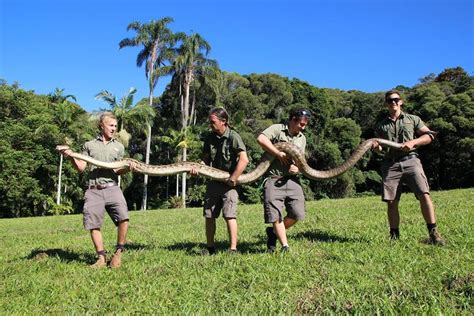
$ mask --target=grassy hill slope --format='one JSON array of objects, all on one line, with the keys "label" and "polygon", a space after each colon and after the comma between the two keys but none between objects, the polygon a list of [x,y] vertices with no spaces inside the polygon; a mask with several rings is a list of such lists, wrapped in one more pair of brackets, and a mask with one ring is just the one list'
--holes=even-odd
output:
[{"label": "grassy hill slope", "polygon": [[[0,310],[6,313],[42,314],[47,313],[147,313],[160,314],[181,313],[300,314],[320,312],[327,313],[436,313],[469,315],[473,313],[474,261],[474,189],[432,192],[441,233],[447,239],[447,247],[435,247],[422,242],[428,235],[417,201],[412,194],[403,195],[401,203],[401,241],[388,241],[385,205],[378,197],[316,201],[307,204],[307,219],[288,231],[291,253],[266,255],[262,205],[239,206],[239,247],[241,255],[226,254],[227,234],[224,221],[219,218],[217,238],[220,253],[210,257],[201,255],[204,239],[204,223],[200,209],[131,212],[130,241],[120,270],[94,270],[87,266],[95,260],[89,235],[82,227],[82,217],[78,215],[36,218],[0,219]],[[115,242],[115,230],[108,217],[103,231],[108,250],[112,252]]]}]

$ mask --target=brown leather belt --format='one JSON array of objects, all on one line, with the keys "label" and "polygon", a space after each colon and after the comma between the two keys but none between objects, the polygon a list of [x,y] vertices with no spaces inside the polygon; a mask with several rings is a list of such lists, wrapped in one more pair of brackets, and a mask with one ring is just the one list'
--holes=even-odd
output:
[{"label": "brown leather belt", "polygon": [[108,182],[108,183],[93,185],[89,185],[88,189],[93,189],[102,190],[110,187],[115,186],[118,184],[114,182]]}]

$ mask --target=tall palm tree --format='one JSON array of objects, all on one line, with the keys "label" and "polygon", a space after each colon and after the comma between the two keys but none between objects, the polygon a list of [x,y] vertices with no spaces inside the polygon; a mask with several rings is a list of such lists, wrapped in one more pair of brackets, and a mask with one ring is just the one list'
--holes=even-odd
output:
[{"label": "tall palm tree", "polygon": [[[210,68],[218,68],[217,61],[206,58],[211,49],[209,43],[197,33],[194,33],[189,36],[185,36],[181,37],[181,44],[177,51],[177,56],[175,57],[173,65],[175,74],[179,79],[179,89],[181,108],[181,118],[182,130],[186,132],[195,115],[195,102],[190,103],[190,93],[191,87],[197,76],[204,76],[205,72]],[[182,190],[183,206],[186,207],[186,175],[182,176]],[[182,157],[183,161],[187,161],[187,146],[182,147]]]},{"label": "tall palm tree", "polygon": [[[48,94],[49,100],[56,105],[55,120],[58,124],[60,128],[61,132],[64,132],[72,121],[74,111],[68,103],[68,99],[71,99],[77,102],[76,96],[72,95],[64,95],[65,89],[56,87],[54,91]],[[63,156],[64,155],[60,154],[60,162],[58,170],[58,177],[57,192],[56,203],[57,205],[61,204],[61,196],[62,176],[63,160]]]},{"label": "tall palm tree", "polygon": [[[136,32],[136,36],[132,38],[126,38],[120,41],[119,45],[120,49],[124,47],[134,46],[143,46],[140,52],[138,53],[136,63],[139,68],[145,63],[145,73],[149,86],[149,106],[153,107],[153,92],[160,77],[170,73],[171,69],[168,64],[173,56],[173,51],[172,47],[176,40],[174,34],[166,25],[174,21],[171,17],[166,17],[156,21],[152,21],[149,23],[142,24],[139,22],[133,22],[128,25],[127,30],[132,30]],[[146,149],[145,162],[149,163],[151,140],[151,122],[147,123],[147,144]],[[142,202],[142,210],[147,210],[147,190],[148,176],[144,175],[144,186]]]}]

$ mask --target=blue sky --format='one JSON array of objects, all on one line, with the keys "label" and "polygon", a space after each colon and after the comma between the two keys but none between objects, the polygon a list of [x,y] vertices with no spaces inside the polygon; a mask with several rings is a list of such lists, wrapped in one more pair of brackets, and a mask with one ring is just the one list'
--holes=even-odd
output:
[{"label": "blue sky", "polygon": [[[138,89],[136,101],[148,95],[144,69],[136,67],[137,48],[125,48],[119,51],[118,44],[121,39],[134,36],[134,32],[127,32],[126,27],[132,21],[149,22],[169,15],[176,21],[169,26],[174,31],[197,32],[209,42],[212,49],[209,57],[217,60],[223,70],[243,74],[272,72],[291,78],[298,78],[318,87],[371,92],[386,90],[400,84],[413,87],[418,79],[430,73],[438,73],[449,67],[462,66],[470,75],[474,75],[474,0],[306,0],[197,0],[163,1],[127,0],[0,0],[0,77],[12,84],[15,80],[24,88],[45,95],[57,87],[65,89],[65,93],[75,95],[80,105],[89,111],[107,107],[103,102],[94,99],[95,94],[106,89],[121,98],[132,86]],[[160,95],[169,78],[162,78],[154,94]]]}]

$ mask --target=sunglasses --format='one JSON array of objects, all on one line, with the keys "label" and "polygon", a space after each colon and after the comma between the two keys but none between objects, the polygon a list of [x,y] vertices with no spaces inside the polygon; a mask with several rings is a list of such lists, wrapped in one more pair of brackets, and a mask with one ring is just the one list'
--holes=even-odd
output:
[{"label": "sunglasses", "polygon": [[296,117],[301,117],[306,116],[304,117],[309,117],[311,116],[311,112],[307,110],[300,110],[295,113],[296,115]]},{"label": "sunglasses", "polygon": [[400,98],[387,98],[386,101],[387,104],[390,104],[394,102],[397,103],[402,99]]}]

